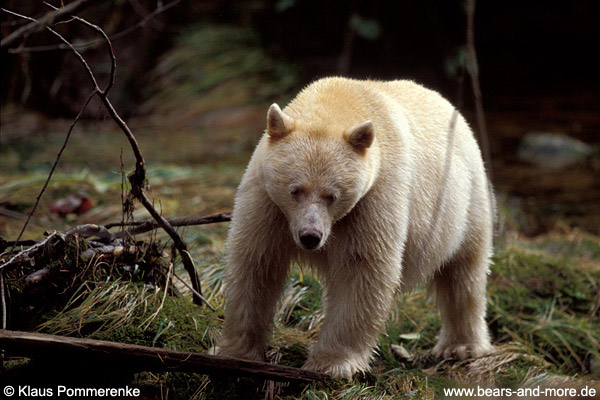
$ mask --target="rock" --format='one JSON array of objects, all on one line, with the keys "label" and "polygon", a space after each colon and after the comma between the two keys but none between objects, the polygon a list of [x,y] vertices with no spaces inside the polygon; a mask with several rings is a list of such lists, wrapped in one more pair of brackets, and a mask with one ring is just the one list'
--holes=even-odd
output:
[{"label": "rock", "polygon": [[537,132],[529,132],[523,137],[518,148],[518,156],[523,161],[528,162],[545,169],[553,170],[565,168],[583,162],[594,153],[594,148],[578,140],[562,134]]}]

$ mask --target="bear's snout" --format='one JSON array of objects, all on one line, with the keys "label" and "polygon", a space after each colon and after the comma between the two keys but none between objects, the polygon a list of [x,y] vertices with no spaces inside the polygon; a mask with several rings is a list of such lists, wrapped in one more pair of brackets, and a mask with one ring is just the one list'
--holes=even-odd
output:
[{"label": "bear's snout", "polygon": [[300,242],[304,248],[308,250],[312,250],[318,247],[322,239],[323,235],[320,231],[313,229],[301,229],[299,233]]}]

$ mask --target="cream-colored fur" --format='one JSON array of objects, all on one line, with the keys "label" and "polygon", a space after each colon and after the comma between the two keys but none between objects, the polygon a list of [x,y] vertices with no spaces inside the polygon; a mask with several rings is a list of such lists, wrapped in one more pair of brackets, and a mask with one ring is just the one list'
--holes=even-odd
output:
[{"label": "cream-colored fur", "polygon": [[328,373],[337,378],[350,378],[355,372],[367,370],[380,333],[383,329],[397,289],[407,290],[419,283],[431,284],[441,312],[442,329],[433,353],[439,357],[479,356],[491,350],[487,326],[484,319],[486,306],[485,285],[492,245],[493,204],[479,148],[467,123],[440,94],[408,81],[385,82],[327,78],[310,84],[282,112],[276,104],[269,109],[267,131],[256,148],[239,188],[227,245],[226,314],[222,337],[215,354],[258,360],[263,358],[277,302],[284,286],[290,262],[294,260],[314,267],[323,280],[325,317],[318,340],[311,350],[305,368]]}]

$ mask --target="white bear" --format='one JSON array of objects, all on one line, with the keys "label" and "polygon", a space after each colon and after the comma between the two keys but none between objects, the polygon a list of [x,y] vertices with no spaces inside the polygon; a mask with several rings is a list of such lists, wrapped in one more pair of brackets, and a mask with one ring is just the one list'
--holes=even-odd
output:
[{"label": "white bear", "polygon": [[441,312],[442,328],[433,354],[439,357],[481,356],[492,350],[485,318],[486,300],[485,287],[492,247],[494,204],[479,148],[467,123],[451,104],[436,93],[410,81],[364,81],[333,77],[319,80],[309,85],[282,111],[275,103],[267,113],[267,128],[252,157],[238,190],[227,245],[226,310],[222,338],[214,350],[216,354],[253,360],[263,360],[277,302],[284,287],[290,263],[296,261],[315,268],[323,282],[325,318],[317,341],[312,348],[304,368],[329,374],[333,377],[350,379],[355,372],[367,370],[380,334],[383,329],[397,289],[408,290],[418,283],[430,284]]}]

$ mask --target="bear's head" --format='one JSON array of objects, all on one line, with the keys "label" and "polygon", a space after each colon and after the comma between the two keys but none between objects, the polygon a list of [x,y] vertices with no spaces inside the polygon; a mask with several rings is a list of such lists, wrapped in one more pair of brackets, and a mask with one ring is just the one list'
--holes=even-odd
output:
[{"label": "bear's head", "polygon": [[376,142],[374,123],[369,120],[343,128],[328,126],[292,117],[282,111],[277,104],[272,104],[267,115],[268,144],[262,159],[262,181],[270,198],[277,204],[287,218],[294,241],[301,248],[308,250],[318,250],[325,244],[334,223],[348,214],[374,183],[379,167],[379,157]]}]

